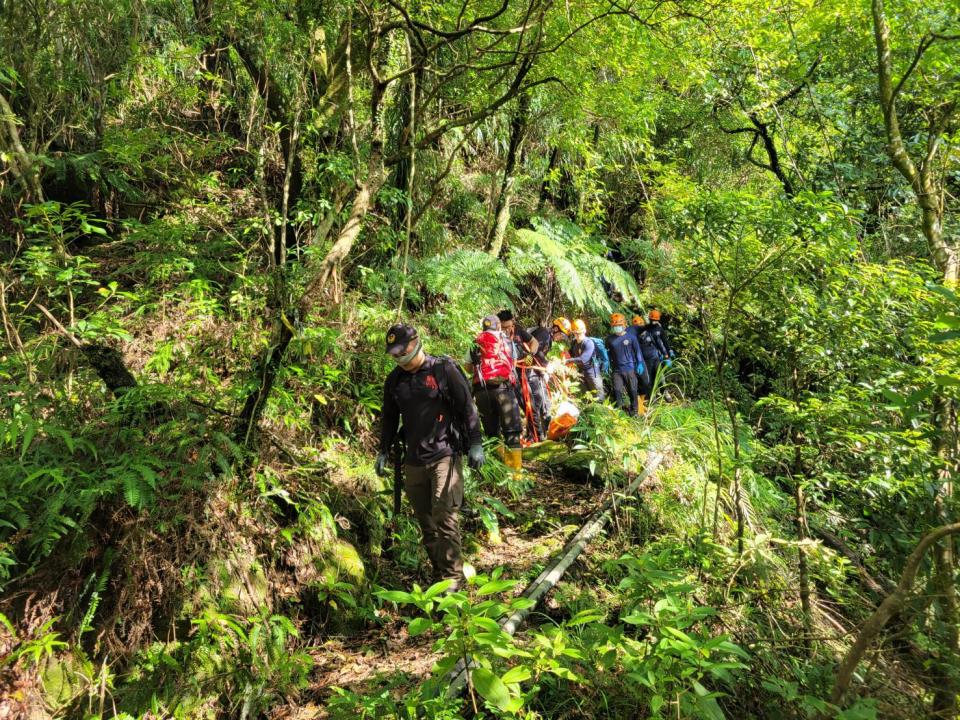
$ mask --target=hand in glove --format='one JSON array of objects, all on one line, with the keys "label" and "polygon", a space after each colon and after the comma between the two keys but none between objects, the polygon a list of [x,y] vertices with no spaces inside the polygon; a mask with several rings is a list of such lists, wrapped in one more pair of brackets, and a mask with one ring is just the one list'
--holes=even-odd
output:
[{"label": "hand in glove", "polygon": [[468,453],[468,464],[470,468],[475,470],[480,468],[485,463],[485,457],[482,445],[477,444],[470,447]]},{"label": "hand in glove", "polygon": [[385,452],[380,452],[376,457],[374,468],[377,475],[381,477],[384,477],[388,475],[386,467],[388,460],[388,454]]},{"label": "hand in glove", "polygon": [[665,364],[667,368],[673,367],[672,366],[672,361],[669,357],[665,360]]},{"label": "hand in glove", "polygon": [[645,366],[643,362],[639,362],[636,368],[636,372],[639,376],[643,374],[645,370]]}]

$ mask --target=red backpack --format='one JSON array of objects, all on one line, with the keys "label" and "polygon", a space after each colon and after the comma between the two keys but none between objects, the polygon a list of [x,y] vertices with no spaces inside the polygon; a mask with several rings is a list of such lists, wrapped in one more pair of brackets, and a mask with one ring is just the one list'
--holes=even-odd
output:
[{"label": "red backpack", "polygon": [[475,347],[476,355],[474,365],[474,383],[485,383],[491,380],[508,380],[512,383],[516,382],[513,357],[507,341],[501,332],[488,330],[480,333],[475,339]]}]

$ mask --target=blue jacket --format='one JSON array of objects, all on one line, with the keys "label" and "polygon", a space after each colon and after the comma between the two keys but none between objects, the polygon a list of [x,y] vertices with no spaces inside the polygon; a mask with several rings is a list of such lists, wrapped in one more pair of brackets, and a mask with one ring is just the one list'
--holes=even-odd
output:
[{"label": "blue jacket", "polygon": [[640,346],[636,336],[631,333],[626,332],[621,335],[611,334],[604,340],[610,357],[611,367],[614,372],[635,372],[638,364],[642,358]]},{"label": "blue jacket", "polygon": [[570,346],[569,351],[571,356],[570,360],[580,371],[584,375],[591,376],[595,376],[599,374],[599,369],[593,361],[596,350],[594,342],[589,337],[585,337],[583,343],[579,343],[575,340]]}]

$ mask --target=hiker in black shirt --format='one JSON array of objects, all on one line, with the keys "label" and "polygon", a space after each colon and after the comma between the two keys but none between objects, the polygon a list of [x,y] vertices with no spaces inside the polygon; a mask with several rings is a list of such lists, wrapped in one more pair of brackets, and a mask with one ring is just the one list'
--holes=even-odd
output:
[{"label": "hiker in black shirt", "polygon": [[377,474],[385,475],[389,451],[397,435],[399,421],[402,417],[406,444],[405,489],[422,530],[424,543],[436,575],[452,582],[451,589],[456,589],[462,580],[461,546],[458,513],[463,500],[462,440],[469,444],[468,461],[471,467],[479,468],[484,462],[480,422],[467,382],[452,360],[425,354],[416,330],[409,325],[399,324],[391,327],[387,334],[386,349],[397,364],[385,380],[380,446],[375,465]]},{"label": "hiker in black shirt", "polygon": [[567,319],[562,317],[555,320],[550,328],[540,326],[529,329],[529,332],[537,342],[537,349],[532,355],[532,362],[526,371],[533,407],[535,421],[539,440],[546,440],[552,411],[548,385],[549,377],[547,369],[548,362],[547,355],[550,351],[554,341],[563,342],[567,341],[570,324]]},{"label": "hiker in black shirt", "polygon": [[[530,332],[516,324],[512,311],[505,309],[497,313],[501,331],[510,341],[515,368],[515,382],[513,386],[521,416],[521,422],[527,411],[527,404],[523,392],[523,380],[525,374],[528,381],[528,389],[533,393],[529,385],[529,375],[526,369],[530,366],[533,354],[538,351],[539,343]],[[531,405],[536,404],[531,399]],[[529,428],[528,433],[532,434]]]}]

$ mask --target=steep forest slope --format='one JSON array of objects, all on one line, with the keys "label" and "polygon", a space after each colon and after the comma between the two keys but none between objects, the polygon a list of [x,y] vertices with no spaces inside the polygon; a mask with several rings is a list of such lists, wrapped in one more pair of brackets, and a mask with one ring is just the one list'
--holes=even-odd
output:
[{"label": "steep forest slope", "polygon": [[[260,717],[957,718],[960,686],[956,478],[960,392],[960,207],[960,9],[955,2],[687,0],[366,0],[0,0],[0,693],[0,717],[249,718]],[[482,316],[509,307],[525,326],[582,317],[593,335],[606,335],[610,312],[643,313],[659,307],[678,354],[648,412],[633,419],[607,404],[588,404],[569,439],[526,449],[524,472],[512,473],[495,457],[467,478],[466,557],[478,573],[465,593],[438,600],[408,505],[394,517],[391,485],[373,472],[384,378],[394,364],[383,351],[384,331],[398,319],[419,327],[429,352],[463,359]],[[511,639],[495,623],[602,499],[617,498],[610,525]],[[448,670],[467,655],[478,665],[463,696],[447,695]],[[634,499],[621,492],[656,452],[665,458]]]}]

